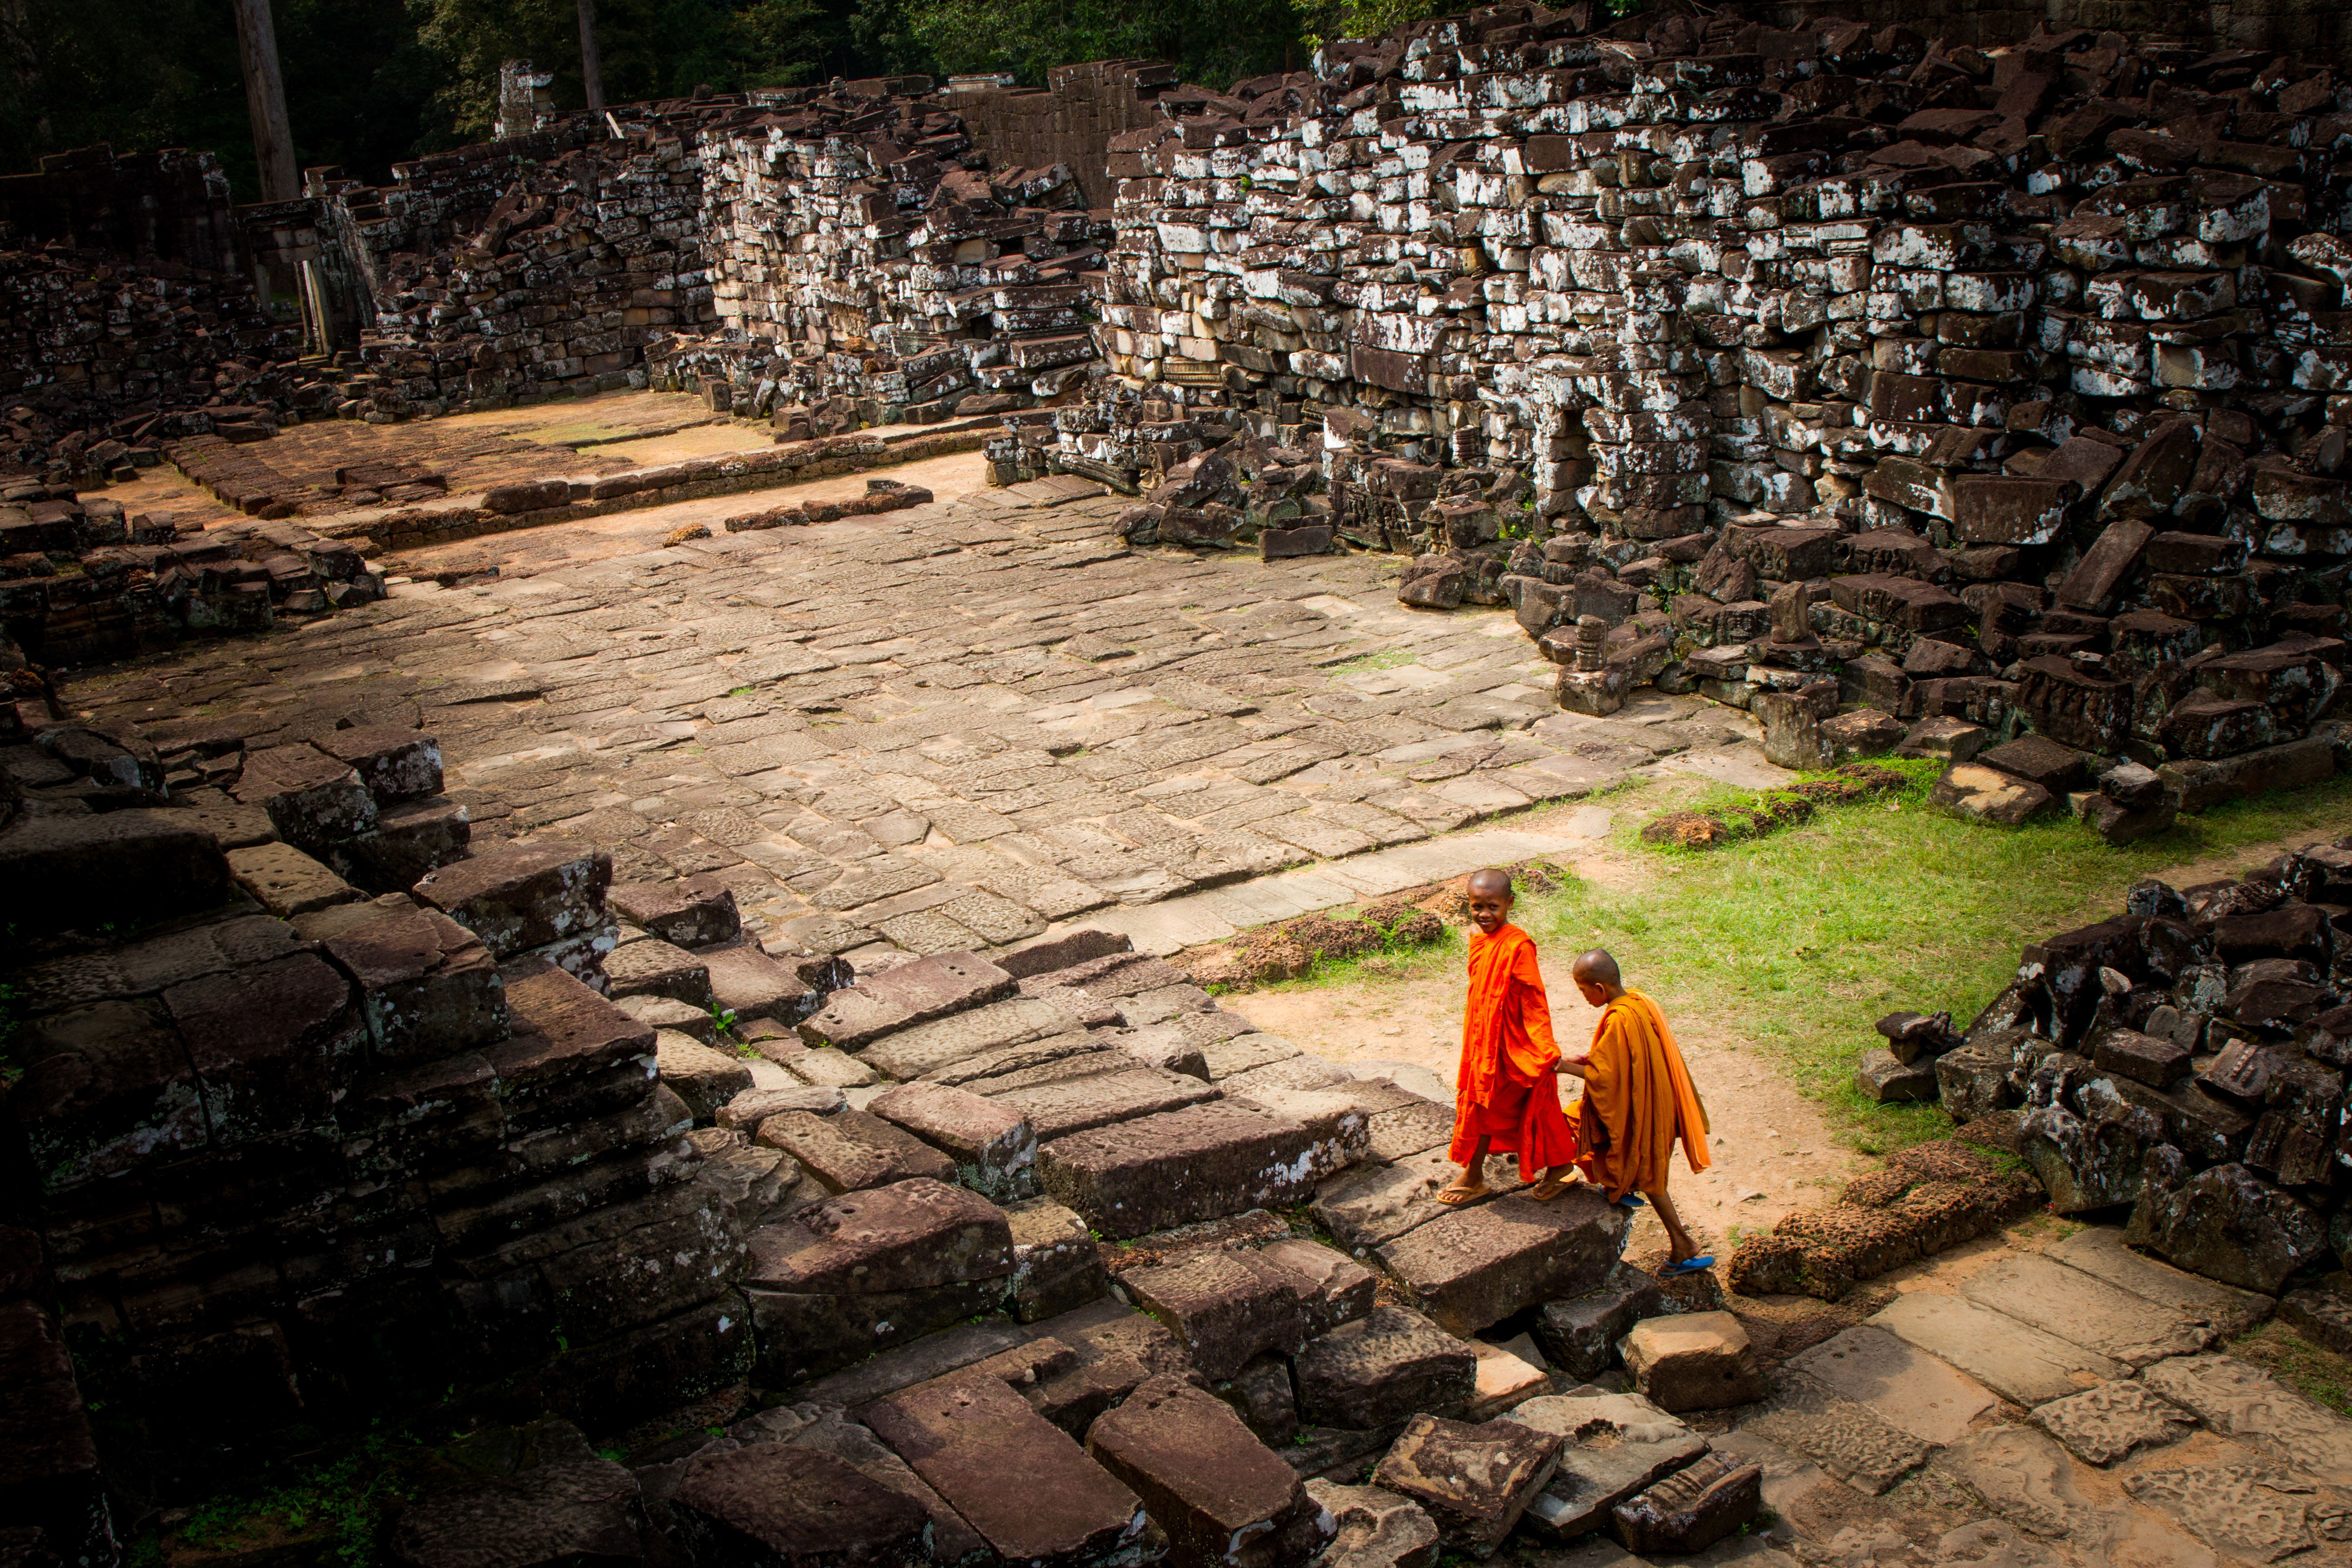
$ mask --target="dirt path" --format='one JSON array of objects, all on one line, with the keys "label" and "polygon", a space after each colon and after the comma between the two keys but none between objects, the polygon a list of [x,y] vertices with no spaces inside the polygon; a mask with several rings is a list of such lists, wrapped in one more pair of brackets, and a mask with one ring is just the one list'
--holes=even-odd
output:
[{"label": "dirt path", "polygon": [[[1844,1145],[1817,1105],[1799,1092],[1731,1019],[1692,1016],[1666,987],[1660,995],[1708,1110],[1713,1129],[1714,1168],[1695,1177],[1678,1161],[1673,1180],[1677,1204],[1696,1237],[1724,1258],[1741,1237],[1765,1232],[1792,1209],[1825,1203],[1848,1181],[1877,1163]],[[1229,998],[1226,1005],[1300,1047],[1340,1062],[1402,1062],[1433,1072],[1450,1096],[1455,1081],[1464,982],[1448,972],[1251,991]],[[2322,820],[2295,836],[2176,865],[2162,874],[2177,887],[2242,874],[2289,849],[2352,827],[2352,807],[2340,821]],[[1557,1034],[1565,1047],[1586,1038],[1595,1016],[1567,981],[1565,953],[1546,953],[1544,961]],[[1574,862],[1579,876],[1603,886],[1621,886],[1639,874],[1638,857],[1604,840]],[[1621,810],[1654,811],[1680,781],[1661,779],[1611,801]],[[1636,1228],[1628,1256],[1664,1248],[1664,1233],[1646,1213]],[[2103,907],[2078,911],[2085,923],[2114,911]]]}]

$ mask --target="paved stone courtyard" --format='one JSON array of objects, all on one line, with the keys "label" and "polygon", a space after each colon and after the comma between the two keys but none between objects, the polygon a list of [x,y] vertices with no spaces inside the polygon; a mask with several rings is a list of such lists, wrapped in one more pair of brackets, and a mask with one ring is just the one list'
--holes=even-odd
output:
[{"label": "paved stone courtyard", "polygon": [[[1284,563],[1129,552],[1111,531],[1118,497],[1067,499],[983,490],[891,515],[567,560],[558,539],[532,541],[545,570],[446,588],[414,582],[383,604],[274,637],[195,647],[79,679],[68,699],[103,718],[232,717],[252,741],[332,727],[341,717],[421,708],[482,844],[524,836],[583,837],[612,850],[618,882],[718,874],[769,942],[886,963],[891,953],[998,949],[1086,916],[1163,952],[1253,922],[1459,871],[1459,853],[1352,861],[1546,803],[1579,798],[1660,765],[1760,784],[1770,778],[1744,715],[1687,699],[1655,699],[1605,722],[1557,711],[1544,665],[1506,611],[1412,612],[1395,604],[1388,557],[1345,556]],[[1494,852],[1554,849],[1606,824],[1590,812]],[[1251,878],[1304,870],[1258,896],[1237,888]]]}]

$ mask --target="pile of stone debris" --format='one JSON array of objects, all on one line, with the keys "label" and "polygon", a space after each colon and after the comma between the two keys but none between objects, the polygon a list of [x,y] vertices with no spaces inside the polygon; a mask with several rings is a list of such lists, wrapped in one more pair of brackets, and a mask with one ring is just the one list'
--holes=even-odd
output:
[{"label": "pile of stone debris", "polygon": [[[1792,31],[1669,5],[1613,23],[1596,7],[1512,5],[1326,48],[1311,72],[1267,81],[1133,141],[1104,289],[1105,372],[1045,440],[1016,423],[1002,455],[1122,481],[1149,498],[1130,527],[1188,545],[1245,539],[1291,514],[1366,544],[1421,552],[1400,581],[1408,605],[1509,602],[1549,658],[1604,680],[1562,681],[1563,702],[1593,712],[1651,679],[1736,704],[1867,705],[1893,721],[1952,720],[2006,741],[2025,731],[2101,758],[2207,765],[2290,783],[2312,770],[2307,738],[2339,682],[2347,433],[2345,220],[2352,95],[2324,64],[2075,28],[1985,51],[1823,16]],[[1323,476],[1297,478],[1235,444],[1252,436],[1277,453],[1313,453]]]},{"label": "pile of stone debris", "polygon": [[2132,889],[2124,915],[2026,947],[2015,980],[1963,1030],[1947,1015],[1894,1014],[1879,1026],[1886,1045],[1864,1054],[1855,1086],[1876,1100],[1938,1100],[1966,1134],[2021,1152],[2058,1214],[2130,1210],[2129,1238],[2185,1269],[2274,1295],[2292,1276],[2352,1244],[2352,1215],[2344,1206],[2341,1117],[2352,1053],[2352,943],[2340,927],[2352,900],[2352,838],[2285,854],[2242,878],[2177,889],[2148,879]]}]

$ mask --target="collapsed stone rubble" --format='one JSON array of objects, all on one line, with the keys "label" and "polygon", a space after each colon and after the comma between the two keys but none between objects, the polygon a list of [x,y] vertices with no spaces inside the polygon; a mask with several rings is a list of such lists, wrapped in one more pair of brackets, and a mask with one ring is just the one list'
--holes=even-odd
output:
[{"label": "collapsed stone rubble", "polygon": [[[1198,545],[1266,536],[1265,553],[1353,542],[1417,552],[1399,586],[1407,605],[1507,604],[1561,673],[1562,705],[1604,714],[1649,680],[1757,710],[1783,763],[1818,767],[1900,740],[1958,763],[2023,731],[2097,756],[2176,769],[2168,792],[2188,804],[2332,770],[2310,732],[2339,684],[2347,400],[2342,396],[2347,99],[2324,65],[2070,28],[1983,51],[1824,17],[1789,32],[1727,16],[1507,5],[1326,47],[1311,72],[1242,84],[1206,112],[1120,138],[1118,234],[1102,278],[1104,371],[1047,431],[1024,423],[992,454],[1017,468],[1062,467],[1144,492],[1129,536]],[[2111,837],[2149,831],[2150,816],[2117,804]],[[2040,803],[2021,790],[1981,813],[2013,819]]]}]

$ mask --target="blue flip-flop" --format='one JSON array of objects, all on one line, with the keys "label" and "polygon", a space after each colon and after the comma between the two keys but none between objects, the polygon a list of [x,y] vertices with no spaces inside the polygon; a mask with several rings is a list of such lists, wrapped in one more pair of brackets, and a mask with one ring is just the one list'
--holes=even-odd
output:
[{"label": "blue flip-flop", "polygon": [[1657,1278],[1664,1278],[1709,1269],[1715,1265],[1713,1255],[1701,1255],[1676,1264],[1672,1264],[1658,1271]]},{"label": "blue flip-flop", "polygon": [[1616,1201],[1619,1205],[1636,1209],[1647,1206],[1645,1200],[1636,1194],[1629,1193]]}]

